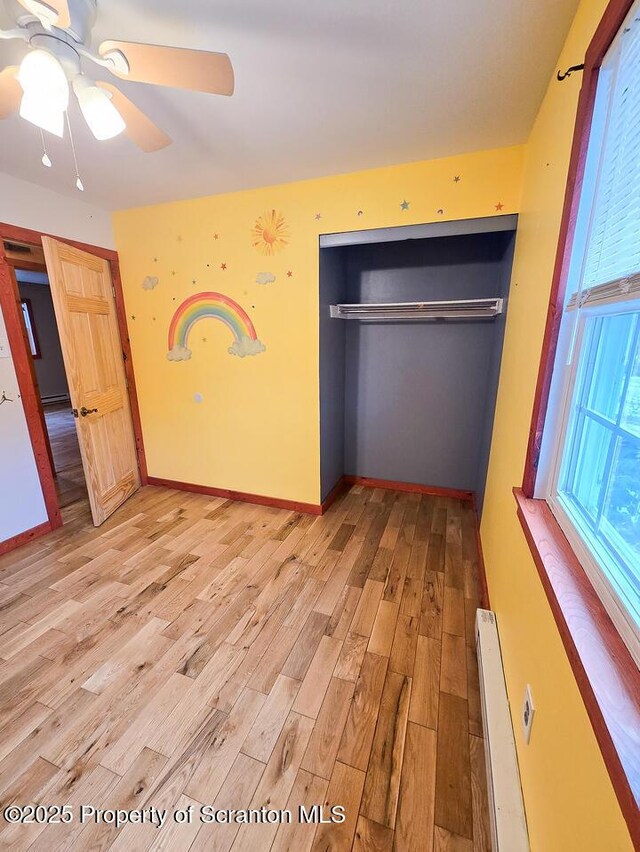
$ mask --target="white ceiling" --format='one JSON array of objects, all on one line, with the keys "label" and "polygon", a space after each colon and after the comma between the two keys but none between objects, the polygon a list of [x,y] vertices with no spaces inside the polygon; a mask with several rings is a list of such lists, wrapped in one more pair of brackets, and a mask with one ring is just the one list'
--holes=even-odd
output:
[{"label": "white ceiling", "polygon": [[[93,33],[94,46],[106,37],[228,52],[236,73],[236,94],[229,98],[122,82],[121,88],[175,140],[172,146],[154,154],[143,154],[124,137],[101,143],[91,137],[74,105],[71,114],[86,200],[107,210],[204,195],[520,143],[525,142],[579,0],[302,0],[98,0],[98,18]],[[47,136],[53,169],[42,167],[39,131],[16,116],[0,123],[0,170],[65,194],[76,194],[69,143]],[[18,61],[26,49],[20,42],[0,41],[0,66]],[[12,26],[11,14],[0,8],[0,26]],[[109,74],[90,65],[93,76],[114,80]]]}]

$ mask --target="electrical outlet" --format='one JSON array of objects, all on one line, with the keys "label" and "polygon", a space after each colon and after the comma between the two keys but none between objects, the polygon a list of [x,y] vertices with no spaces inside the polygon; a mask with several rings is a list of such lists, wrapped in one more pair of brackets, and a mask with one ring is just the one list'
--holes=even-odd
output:
[{"label": "electrical outlet", "polygon": [[525,740],[526,744],[529,744],[531,735],[531,731],[535,712],[535,708],[532,697],[530,684],[527,684],[526,687],[522,707],[522,721]]}]

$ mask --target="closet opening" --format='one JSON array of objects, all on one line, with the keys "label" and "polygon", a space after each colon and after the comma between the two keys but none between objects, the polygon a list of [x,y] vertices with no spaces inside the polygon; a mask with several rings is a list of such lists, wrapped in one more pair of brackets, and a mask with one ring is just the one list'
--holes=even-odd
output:
[{"label": "closet opening", "polygon": [[474,497],[480,511],[485,486],[497,392],[517,220],[515,215],[322,236],[320,240],[320,395],[322,500],[327,497],[344,476],[349,481],[369,479]]}]

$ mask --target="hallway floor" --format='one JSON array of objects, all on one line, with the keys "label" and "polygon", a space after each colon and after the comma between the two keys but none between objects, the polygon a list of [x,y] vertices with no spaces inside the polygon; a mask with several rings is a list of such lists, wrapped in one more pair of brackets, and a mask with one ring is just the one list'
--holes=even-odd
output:
[{"label": "hallway floor", "polygon": [[44,408],[47,431],[49,436],[56,474],[56,489],[61,509],[65,508],[79,501],[88,501],[85,479],[73,414],[69,404],[58,404]]},{"label": "hallway floor", "polygon": [[[74,817],[68,824],[11,825],[0,818],[0,846],[13,849],[334,850],[486,850],[490,848],[473,620],[479,597],[475,526],[471,508],[459,501],[355,486],[321,518],[159,488],[143,488],[98,530],[85,515],[0,560],[0,804],[71,804]],[[289,808],[295,813],[292,824],[201,824],[198,811],[203,804],[222,808]],[[155,808],[169,811],[165,826],[80,823],[81,804],[102,808]],[[298,804],[344,805],[347,820],[340,824],[308,825],[297,821]],[[192,805],[192,822],[174,823],[172,811]]]}]

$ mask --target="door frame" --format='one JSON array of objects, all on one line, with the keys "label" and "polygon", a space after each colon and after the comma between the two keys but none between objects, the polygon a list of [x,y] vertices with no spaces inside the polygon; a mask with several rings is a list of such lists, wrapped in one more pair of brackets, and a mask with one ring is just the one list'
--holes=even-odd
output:
[{"label": "door frame", "polygon": [[[38,390],[36,375],[20,304],[20,297],[15,274],[15,268],[43,271],[43,265],[32,261],[5,257],[4,241],[42,246],[42,237],[47,236],[108,261],[114,289],[114,300],[122,350],[141,485],[147,485],[148,475],[123,292],[117,251],[76,241],[71,239],[0,222],[0,309],[4,316],[9,344],[48,518],[48,522],[38,527],[31,538],[59,528],[63,523],[55,486],[55,472],[51,456],[43,409]],[[15,547],[24,542],[24,533],[16,537]]]}]

